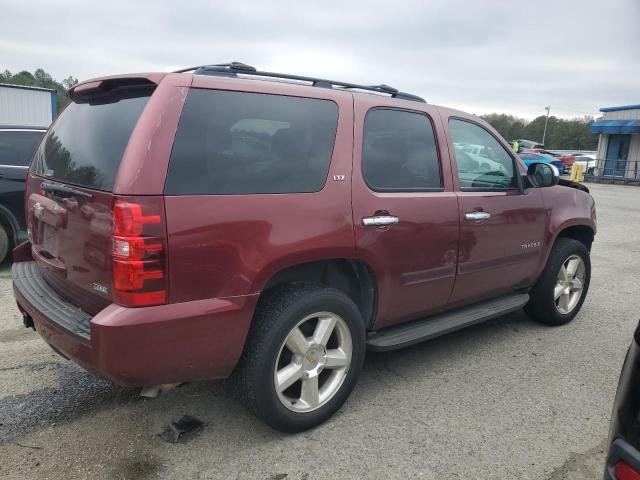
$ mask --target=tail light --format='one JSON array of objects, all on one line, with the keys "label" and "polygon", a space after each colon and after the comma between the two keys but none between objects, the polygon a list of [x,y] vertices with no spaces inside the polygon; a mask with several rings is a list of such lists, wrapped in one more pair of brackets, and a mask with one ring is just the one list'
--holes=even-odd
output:
[{"label": "tail light", "polygon": [[629,465],[627,463],[621,461],[621,462],[617,463],[614,470],[614,474],[618,480],[640,480],[640,473],[635,470]]},{"label": "tail light", "polygon": [[163,202],[161,197],[120,197],[113,201],[113,239],[112,260],[115,301],[126,306],[143,306],[163,304],[167,301],[166,238]]}]

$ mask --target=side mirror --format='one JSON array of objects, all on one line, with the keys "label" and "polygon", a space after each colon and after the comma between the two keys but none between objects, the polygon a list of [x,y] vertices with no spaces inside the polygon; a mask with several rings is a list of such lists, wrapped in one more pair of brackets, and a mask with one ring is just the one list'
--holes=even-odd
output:
[{"label": "side mirror", "polygon": [[527,178],[531,186],[536,188],[549,187],[557,185],[560,178],[560,174],[558,170],[554,165],[547,163],[532,163],[527,170]]}]

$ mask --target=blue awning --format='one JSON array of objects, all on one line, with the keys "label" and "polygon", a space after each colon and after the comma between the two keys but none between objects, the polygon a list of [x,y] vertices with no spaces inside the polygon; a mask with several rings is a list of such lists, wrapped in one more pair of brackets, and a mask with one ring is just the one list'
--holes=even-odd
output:
[{"label": "blue awning", "polygon": [[622,128],[622,133],[628,134],[639,133],[640,133],[640,119],[638,120],[631,120],[625,123]]},{"label": "blue awning", "polygon": [[636,120],[598,120],[591,125],[591,132],[594,133],[619,134],[627,134],[640,133],[640,119]]},{"label": "blue awning", "polygon": [[592,133],[604,133],[611,134],[622,133],[622,127],[629,120],[598,120],[592,124],[591,129]]}]

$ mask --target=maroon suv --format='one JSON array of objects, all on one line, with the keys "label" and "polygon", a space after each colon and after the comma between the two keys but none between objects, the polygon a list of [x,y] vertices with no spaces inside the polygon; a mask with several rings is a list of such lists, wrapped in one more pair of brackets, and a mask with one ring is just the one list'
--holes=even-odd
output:
[{"label": "maroon suv", "polygon": [[590,248],[596,231],[594,202],[585,187],[559,179],[556,168],[547,164],[534,164],[527,169],[495,130],[477,116],[428,104],[422,99],[384,85],[368,86],[259,71],[235,62],[175,72],[122,75],[83,82],[70,91],[72,101],[46,133],[30,165],[26,196],[29,240],[14,251],[13,279],[16,298],[26,326],[33,326],[54,350],[120,385],[143,387],[232,376],[244,403],[261,419],[278,430],[299,431],[326,420],[347,398],[361,370],[366,349],[388,350],[416,343],[523,307],[535,319],[554,326],[567,323],[579,312],[590,283]]}]

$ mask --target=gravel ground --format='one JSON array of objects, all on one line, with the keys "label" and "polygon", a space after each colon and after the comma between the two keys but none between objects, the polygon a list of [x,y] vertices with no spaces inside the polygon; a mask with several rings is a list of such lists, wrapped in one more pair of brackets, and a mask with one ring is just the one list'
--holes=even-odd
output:
[{"label": "gravel ground", "polygon": [[[308,479],[341,478],[508,479],[601,479],[610,412],[620,368],[638,316],[635,298],[640,278],[640,188],[590,184],[598,208],[599,232],[592,251],[593,275],[589,296],[574,323],[555,329],[533,323],[519,312],[405,350],[384,354],[369,353],[361,380],[343,409],[326,424],[303,434],[287,435],[274,432],[251,417],[226,390],[224,381],[185,385],[151,400],[96,378],[53,353],[35,333],[23,327],[12,297],[9,268],[0,269],[0,422],[0,478],[117,478],[138,479],[157,478]],[[186,413],[205,421],[204,429],[183,444],[168,444],[158,436],[165,426]]]}]

